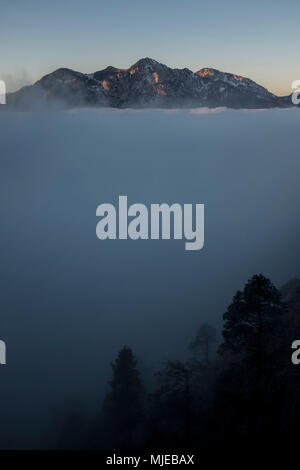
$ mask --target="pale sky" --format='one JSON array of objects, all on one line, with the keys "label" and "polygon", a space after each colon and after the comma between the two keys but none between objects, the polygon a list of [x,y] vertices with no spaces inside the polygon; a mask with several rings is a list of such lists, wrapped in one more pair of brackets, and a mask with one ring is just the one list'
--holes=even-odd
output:
[{"label": "pale sky", "polygon": [[0,38],[2,47],[1,54],[0,79],[6,80],[9,91],[34,82],[43,75],[63,66],[88,73],[104,68],[108,65],[126,68],[142,57],[151,57],[172,67],[187,67],[194,71],[207,66],[249,77],[276,94],[283,95],[291,93],[291,82],[300,78],[299,52],[300,48],[299,22],[300,18],[300,0],[277,1],[265,0],[240,1],[232,0],[183,0],[111,0],[107,1],[97,0],[54,0],[50,1],[42,0],[0,0],[1,25]]}]

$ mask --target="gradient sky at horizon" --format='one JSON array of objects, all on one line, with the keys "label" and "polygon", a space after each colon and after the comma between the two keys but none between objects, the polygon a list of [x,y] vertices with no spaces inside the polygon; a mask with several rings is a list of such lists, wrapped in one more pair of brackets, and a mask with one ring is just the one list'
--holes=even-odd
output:
[{"label": "gradient sky at horizon", "polygon": [[69,0],[61,1],[29,0],[25,2],[18,0],[0,0],[1,23],[0,38],[2,46],[0,78],[6,81],[9,92],[34,81],[42,76],[62,66],[89,73],[111,65],[126,68],[142,57],[151,57],[172,67],[187,67],[194,71],[206,66],[243,75],[253,79],[278,95],[285,95],[291,93],[291,82],[300,78],[299,51],[300,45],[299,22],[300,0],[291,0],[276,2],[269,0],[254,0],[250,2],[231,0],[224,1],[176,0],[151,1],[131,0],[106,0]]}]

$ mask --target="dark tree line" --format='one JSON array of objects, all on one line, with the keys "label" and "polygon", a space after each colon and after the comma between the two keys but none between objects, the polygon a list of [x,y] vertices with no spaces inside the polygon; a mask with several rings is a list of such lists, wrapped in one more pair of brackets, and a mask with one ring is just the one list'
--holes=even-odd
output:
[{"label": "dark tree line", "polygon": [[291,344],[297,337],[300,325],[300,281],[295,279],[287,283],[280,291],[264,275],[255,275],[247,283],[242,291],[238,291],[223,316],[222,342],[217,346],[217,332],[213,325],[202,324],[189,347],[194,357],[187,361],[168,361],[156,375],[156,388],[150,393],[145,390],[134,354],[129,347],[123,347],[112,366],[112,377],[109,383],[109,390],[95,420],[83,429],[81,418],[76,413],[69,417],[60,435],[58,446],[63,448],[126,449],[143,449],[190,448],[205,449],[214,448],[216,444],[226,446],[233,442],[244,445],[293,442],[300,416],[300,370],[291,361]]}]

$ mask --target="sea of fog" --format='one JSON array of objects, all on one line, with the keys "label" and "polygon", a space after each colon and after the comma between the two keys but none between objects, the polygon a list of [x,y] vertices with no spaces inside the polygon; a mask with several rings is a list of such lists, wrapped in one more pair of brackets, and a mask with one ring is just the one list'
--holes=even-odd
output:
[{"label": "sea of fog", "polygon": [[[7,365],[0,368],[0,447],[38,446],[57,420],[74,407],[80,407],[91,416],[100,406],[110,374],[110,363],[124,344],[131,346],[138,357],[145,382],[151,384],[151,375],[167,358],[185,358],[187,346],[204,320],[221,327],[222,315],[234,294],[254,273],[264,273],[279,287],[291,277],[300,276],[299,256],[300,252],[299,184],[300,158],[299,110],[231,111],[220,110],[142,111],[87,110],[46,113],[0,113],[0,213],[1,217],[0,232],[1,258],[0,269],[0,337],[7,343]],[[96,236],[96,207],[105,201],[117,205],[119,195],[128,195],[128,203],[205,203],[205,243],[202,251],[185,251],[183,240],[120,240],[100,241]]]}]

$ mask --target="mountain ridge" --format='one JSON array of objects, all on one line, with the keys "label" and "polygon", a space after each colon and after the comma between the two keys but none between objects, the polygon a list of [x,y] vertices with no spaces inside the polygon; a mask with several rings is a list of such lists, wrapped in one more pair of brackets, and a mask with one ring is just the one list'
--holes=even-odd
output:
[{"label": "mountain ridge", "polygon": [[147,57],[139,60],[128,68],[124,69],[108,66],[101,70],[88,74],[62,67],[44,76],[32,85],[28,86],[8,95],[7,102],[9,106],[24,109],[41,106],[78,107],[149,108],[167,108],[224,107],[236,109],[245,108],[249,109],[258,108],[293,107],[290,97],[278,97],[249,78],[212,68],[205,67],[193,72],[187,68],[180,69],[172,68],[153,59]]}]

